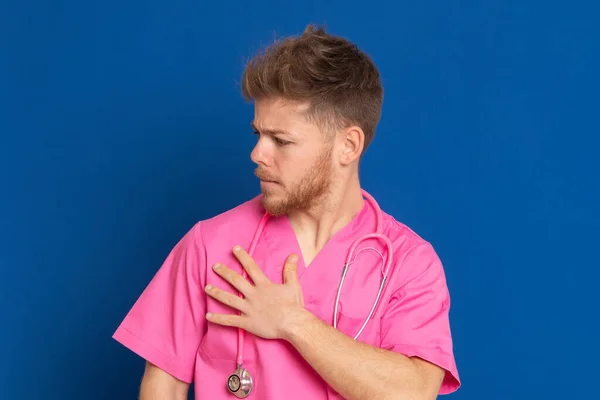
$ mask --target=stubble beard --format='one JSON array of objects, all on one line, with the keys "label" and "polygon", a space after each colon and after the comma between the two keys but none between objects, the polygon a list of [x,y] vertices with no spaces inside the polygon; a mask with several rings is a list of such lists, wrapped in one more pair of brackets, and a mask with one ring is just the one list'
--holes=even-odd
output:
[{"label": "stubble beard", "polygon": [[295,209],[308,210],[319,205],[322,200],[331,190],[334,181],[331,149],[326,148],[311,167],[306,172],[302,179],[292,187],[285,187],[281,184],[276,188],[272,190],[266,189],[262,191],[263,195],[261,201],[262,205],[269,214],[276,217],[288,214]]}]

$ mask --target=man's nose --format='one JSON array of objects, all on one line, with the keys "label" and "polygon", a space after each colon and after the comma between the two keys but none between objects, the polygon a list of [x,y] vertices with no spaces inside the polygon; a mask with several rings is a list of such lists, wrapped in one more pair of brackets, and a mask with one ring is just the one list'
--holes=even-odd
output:
[{"label": "man's nose", "polygon": [[263,141],[259,139],[257,143],[254,147],[251,153],[250,157],[253,162],[258,165],[268,165],[268,154],[267,150]]}]

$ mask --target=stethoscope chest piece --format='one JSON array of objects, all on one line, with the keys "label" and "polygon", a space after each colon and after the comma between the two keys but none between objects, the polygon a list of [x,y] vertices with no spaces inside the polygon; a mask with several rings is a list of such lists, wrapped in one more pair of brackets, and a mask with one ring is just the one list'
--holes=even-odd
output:
[{"label": "stethoscope chest piece", "polygon": [[243,398],[247,397],[250,393],[252,389],[253,384],[253,380],[249,372],[240,365],[234,373],[229,376],[227,384],[228,390],[232,393],[239,398]]}]

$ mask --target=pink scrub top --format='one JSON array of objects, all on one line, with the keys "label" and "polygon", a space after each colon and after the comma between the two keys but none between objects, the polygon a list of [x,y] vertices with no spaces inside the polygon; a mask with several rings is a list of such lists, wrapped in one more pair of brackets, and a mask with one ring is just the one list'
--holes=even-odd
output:
[{"label": "pink scrub top", "polygon": [[[247,250],[264,211],[257,197],[226,212],[195,224],[174,248],[115,332],[113,338],[143,358],[184,382],[194,382],[195,400],[235,399],[227,389],[227,378],[236,368],[237,344],[237,328],[220,326],[209,322],[204,318],[207,312],[232,314],[236,311],[207,296],[203,288],[208,284],[238,293],[211,269],[214,264],[220,262],[241,273],[242,267],[232,253],[233,246],[240,244]],[[394,218],[383,212],[383,233],[388,235],[394,247],[394,258],[387,284],[378,307],[358,340],[374,346],[427,360],[445,369],[446,374],[439,394],[451,393],[460,386],[453,350],[449,318],[450,299],[442,264],[432,246]],[[247,399],[280,399],[301,400],[341,399],[287,341],[279,340],[265,340],[246,332],[244,342],[244,366],[253,375],[254,387]],[[376,215],[369,202],[349,224],[335,234],[307,268],[300,256],[298,273],[304,296],[305,308],[329,324],[333,324],[334,303],[343,265],[348,250],[355,238],[375,231]],[[379,287],[383,265],[380,256],[374,251],[364,249],[350,267],[341,293],[337,328],[353,338],[369,313]],[[282,284],[284,260],[293,252],[302,255],[293,230],[287,216],[269,218],[255,251],[254,258],[271,281]],[[366,247],[376,248],[385,256],[384,246],[376,240],[368,240],[358,246],[357,252]]]}]

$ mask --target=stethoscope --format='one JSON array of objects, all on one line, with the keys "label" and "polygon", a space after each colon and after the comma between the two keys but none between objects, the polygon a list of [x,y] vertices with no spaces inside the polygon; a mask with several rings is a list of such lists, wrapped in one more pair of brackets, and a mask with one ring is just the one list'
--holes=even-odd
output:
[{"label": "stethoscope", "polygon": [[[347,256],[345,262],[336,296],[333,317],[333,327],[337,329],[337,322],[338,306],[342,288],[347,272],[349,265],[353,263],[360,252],[366,249],[371,249],[377,252],[381,256],[383,264],[385,259],[381,253],[376,249],[372,248],[364,248],[359,250],[354,258],[352,258],[356,249],[360,242],[373,238],[383,240],[387,248],[387,262],[385,262],[385,267],[382,271],[382,278],[376,298],[368,315],[361,327],[354,337],[354,341],[358,338],[366,326],[379,302],[388,274],[393,258],[392,244],[389,238],[382,233],[382,212],[374,198],[362,189],[362,194],[371,204],[375,210],[377,223],[375,232],[370,234],[365,235],[355,240],[350,248]],[[243,353],[244,331],[239,327],[238,334],[237,369],[228,377],[227,387],[229,391],[239,398],[245,398],[251,393],[254,383],[251,374],[243,366]],[[269,217],[269,213],[265,213],[257,228],[249,248],[249,253],[252,257],[258,241],[263,231]],[[247,278],[246,271],[242,269],[244,278]]]}]

